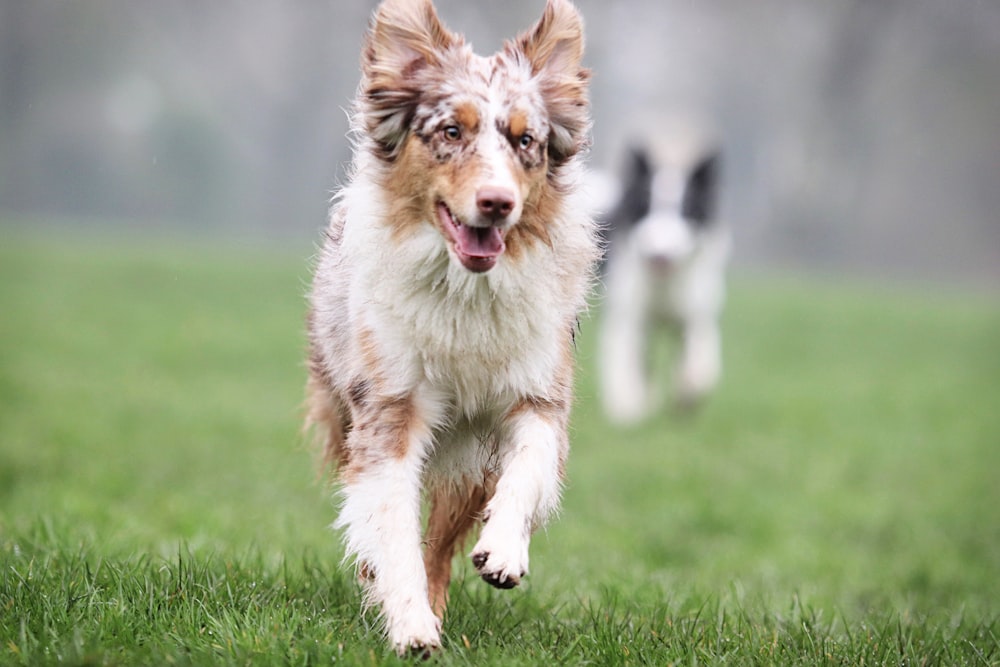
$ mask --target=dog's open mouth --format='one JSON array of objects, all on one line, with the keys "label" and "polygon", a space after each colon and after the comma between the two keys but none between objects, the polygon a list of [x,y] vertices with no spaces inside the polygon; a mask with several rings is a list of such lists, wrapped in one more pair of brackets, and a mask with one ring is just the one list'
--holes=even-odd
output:
[{"label": "dog's open mouth", "polygon": [[503,231],[496,226],[478,227],[469,226],[457,219],[443,202],[438,202],[437,212],[442,225],[449,235],[456,254],[465,268],[473,272],[479,273],[488,271],[496,264],[499,257],[505,250]]}]

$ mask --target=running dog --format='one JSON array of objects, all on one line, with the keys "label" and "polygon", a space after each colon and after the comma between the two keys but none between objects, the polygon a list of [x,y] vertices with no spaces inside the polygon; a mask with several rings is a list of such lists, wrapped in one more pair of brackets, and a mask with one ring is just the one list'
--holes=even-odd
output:
[{"label": "running dog", "polygon": [[725,295],[725,271],[730,251],[730,229],[716,217],[720,154],[707,151],[685,169],[657,164],[646,150],[637,148],[630,152],[619,199],[607,216],[608,254],[605,276],[606,292],[600,338],[599,364],[603,405],[609,418],[618,423],[633,423],[647,417],[659,402],[654,391],[651,345],[664,325],[673,329],[681,341],[674,381],[674,396],[680,407],[691,408],[715,387],[721,372],[719,318]]},{"label": "running dog", "polygon": [[[308,418],[325,442],[325,458],[337,469],[341,503],[335,527],[342,528],[348,557],[355,562],[368,602],[379,609],[388,639],[398,653],[428,654],[440,645],[453,555],[473,528],[483,524],[470,556],[483,580],[498,588],[514,588],[529,571],[529,536],[557,508],[567,452],[575,327],[590,290],[599,249],[596,228],[578,194],[582,155],[589,143],[588,71],[582,67],[583,27],[579,13],[568,0],[549,0],[537,25],[484,58],[441,23],[430,0],[385,0],[373,15],[362,53],[362,74],[352,124],[356,145],[349,183],[336,195],[310,292]],[[427,500],[427,527],[422,537],[422,501]]]}]

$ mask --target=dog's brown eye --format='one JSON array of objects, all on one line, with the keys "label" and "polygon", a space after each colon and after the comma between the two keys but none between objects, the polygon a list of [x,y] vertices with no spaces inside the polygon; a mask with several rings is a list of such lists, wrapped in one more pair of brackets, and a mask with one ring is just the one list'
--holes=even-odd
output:
[{"label": "dog's brown eye", "polygon": [[442,131],[444,138],[449,141],[458,141],[461,137],[461,129],[456,125],[450,125],[445,127]]},{"label": "dog's brown eye", "polygon": [[529,134],[526,133],[521,135],[519,142],[520,148],[525,150],[531,147],[534,142],[534,138]]}]

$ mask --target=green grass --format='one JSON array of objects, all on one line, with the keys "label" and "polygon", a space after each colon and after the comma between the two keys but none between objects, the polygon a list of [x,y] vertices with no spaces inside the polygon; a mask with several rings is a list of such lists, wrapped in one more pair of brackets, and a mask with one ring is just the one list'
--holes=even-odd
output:
[{"label": "green grass", "polygon": [[[783,281],[734,275],[727,319],[726,374],[722,388],[694,419],[664,413],[641,427],[618,431],[603,421],[595,401],[593,322],[584,325],[572,452],[562,514],[532,542],[532,574],[519,591],[494,591],[478,580],[464,561],[457,569],[440,665],[1000,664],[1000,305],[994,295],[975,296],[814,281]],[[5,233],[0,249],[0,664],[396,664],[377,632],[374,614],[360,615],[358,591],[329,525],[335,509],[299,431],[303,377],[303,301],[310,250],[143,243]]]}]

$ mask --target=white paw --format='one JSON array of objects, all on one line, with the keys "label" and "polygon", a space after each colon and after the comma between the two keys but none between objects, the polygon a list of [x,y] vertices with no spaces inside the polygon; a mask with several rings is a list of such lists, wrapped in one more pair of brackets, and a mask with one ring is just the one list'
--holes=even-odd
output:
[{"label": "white paw", "polygon": [[440,634],[440,619],[434,615],[429,606],[425,605],[426,609],[415,609],[411,608],[394,620],[389,617],[387,624],[388,639],[399,656],[412,655],[427,658],[441,645]]},{"label": "white paw", "polygon": [[676,401],[681,408],[694,408],[714,389],[719,374],[711,369],[706,370],[699,367],[687,367],[678,379],[675,389]]},{"label": "white paw", "polygon": [[481,538],[474,547],[471,554],[472,562],[483,579],[497,588],[508,589],[517,586],[528,571],[528,551],[529,541],[520,534],[521,530],[509,531],[504,536],[500,530],[490,530],[491,524],[484,527]]},{"label": "white paw", "polygon": [[604,402],[604,407],[605,413],[610,420],[615,423],[621,425],[628,425],[637,423],[646,417],[648,413],[648,408],[645,399],[627,399],[623,400],[619,397],[615,397],[610,395],[605,395]]}]

